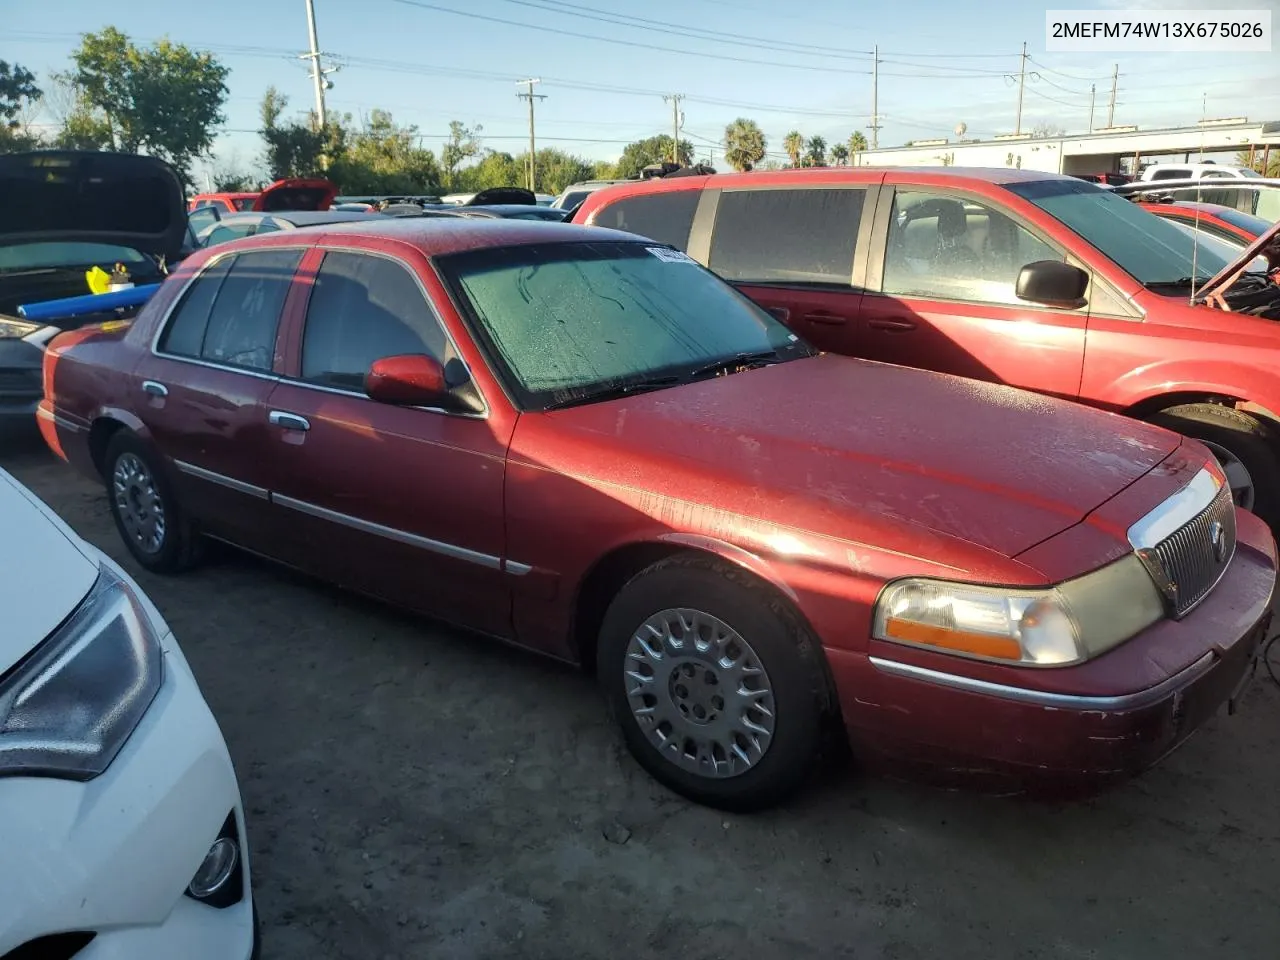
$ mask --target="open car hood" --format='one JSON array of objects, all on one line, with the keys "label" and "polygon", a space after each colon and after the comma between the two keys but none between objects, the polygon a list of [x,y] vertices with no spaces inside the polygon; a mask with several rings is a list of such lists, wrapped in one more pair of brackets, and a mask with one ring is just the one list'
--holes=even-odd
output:
[{"label": "open car hood", "polygon": [[67,151],[37,151],[0,156],[0,245],[46,242],[86,242],[115,244],[172,260],[178,256],[187,227],[183,185],[173,167],[155,157],[97,152]]},{"label": "open car hood", "polygon": [[338,192],[336,185],[329,180],[317,178],[291,178],[275,182],[261,191],[254,203],[252,210],[267,212],[292,211],[321,211],[329,209]]},{"label": "open car hood", "polygon": [[[1196,299],[1202,302],[1215,294],[1221,294],[1235,282],[1253,260],[1260,256],[1265,256],[1264,251],[1280,244],[1280,221],[1261,235],[1242,252],[1240,256],[1207,282],[1198,290]],[[1274,265],[1276,261],[1276,257],[1267,257],[1268,261]]]}]

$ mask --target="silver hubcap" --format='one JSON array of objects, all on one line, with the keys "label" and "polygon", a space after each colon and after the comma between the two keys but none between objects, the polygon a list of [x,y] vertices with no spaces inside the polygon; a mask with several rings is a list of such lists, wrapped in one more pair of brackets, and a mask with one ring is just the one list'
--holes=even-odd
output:
[{"label": "silver hubcap", "polygon": [[1255,498],[1255,488],[1250,472],[1241,460],[1223,446],[1207,441],[1201,441],[1210,449],[1217,459],[1225,475],[1236,505],[1247,510],[1252,510]]},{"label": "silver hubcap", "polygon": [[125,532],[134,545],[148,554],[156,553],[162,548],[166,529],[164,504],[156,488],[152,475],[140,458],[131,453],[125,453],[117,459],[112,476],[114,506]]},{"label": "silver hubcap", "polygon": [[738,776],[756,765],[768,751],[775,728],[775,705],[770,680],[758,656],[737,631],[716,617],[692,608],[667,609],[648,618],[632,635],[623,667],[623,678],[630,708],[642,730],[664,758],[682,769],[711,779]]}]

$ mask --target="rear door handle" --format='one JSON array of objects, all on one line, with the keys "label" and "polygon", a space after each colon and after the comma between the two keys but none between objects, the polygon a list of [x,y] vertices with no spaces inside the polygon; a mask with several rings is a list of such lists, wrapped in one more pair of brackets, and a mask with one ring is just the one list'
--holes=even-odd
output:
[{"label": "rear door handle", "polygon": [[162,384],[158,382],[150,380],[142,381],[141,387],[144,392],[152,396],[159,397],[166,397],[168,393],[167,388]]},{"label": "rear door handle", "polygon": [[288,429],[302,431],[308,431],[310,427],[309,421],[304,417],[290,412],[274,410],[269,413],[269,422],[273,425]]},{"label": "rear door handle", "polygon": [[914,321],[893,319],[874,319],[868,321],[868,328],[889,331],[907,331],[916,329],[917,325]]},{"label": "rear door handle", "polygon": [[829,325],[841,325],[847,323],[847,318],[843,316],[820,312],[815,312],[804,316],[804,320],[811,323]]}]

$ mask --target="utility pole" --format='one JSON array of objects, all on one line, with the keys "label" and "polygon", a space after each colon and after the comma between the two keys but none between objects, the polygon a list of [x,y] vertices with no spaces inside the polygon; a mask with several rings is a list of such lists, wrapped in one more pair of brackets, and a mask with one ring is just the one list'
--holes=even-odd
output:
[{"label": "utility pole", "polygon": [[871,122],[869,128],[872,134],[871,143],[871,149],[878,149],[878,132],[880,128],[878,113],[878,44],[873,49],[873,81]]},{"label": "utility pole", "polygon": [[535,160],[536,156],[535,137],[535,117],[534,100],[546,99],[546,95],[534,95],[533,90],[534,84],[541,82],[537,77],[521,81],[517,81],[517,85],[524,85],[528,88],[526,92],[518,93],[517,97],[521,99],[527,99],[529,111],[529,152],[528,175],[528,187],[531,192],[535,191],[536,169]]},{"label": "utility pole", "polygon": [[1113,77],[1108,112],[1107,128],[1114,127],[1114,115],[1118,85],[1118,63],[1113,67]]},{"label": "utility pole", "polygon": [[1022,46],[1022,51],[1020,59],[1020,70],[1018,95],[1017,114],[1015,128],[1015,135],[1021,135],[1021,119],[1025,84],[1027,53],[1027,45],[1025,41]]},{"label": "utility pole", "polygon": [[300,58],[312,61],[310,74],[314,85],[318,129],[323,130],[326,123],[326,116],[324,92],[329,83],[325,78],[321,63],[321,53],[319,48],[313,0],[305,0],[309,35],[309,52]]},{"label": "utility pole", "polygon": [[1091,135],[1093,131],[1095,104],[1096,84],[1091,84],[1090,104],[1089,115],[1088,131]]},{"label": "utility pole", "polygon": [[673,113],[673,147],[672,162],[679,166],[679,133],[681,125],[681,117],[679,105],[684,98],[684,94],[675,94],[671,95],[664,95],[663,101],[672,103]]}]

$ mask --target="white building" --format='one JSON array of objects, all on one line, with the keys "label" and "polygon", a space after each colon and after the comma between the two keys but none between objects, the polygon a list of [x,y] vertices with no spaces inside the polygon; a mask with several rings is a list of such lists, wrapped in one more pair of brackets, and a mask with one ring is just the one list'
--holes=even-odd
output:
[{"label": "white building", "polygon": [[1029,134],[998,136],[990,140],[951,140],[946,138],[914,141],[904,146],[864,151],[859,156],[859,165],[1007,167],[1070,174],[1137,172],[1144,164],[1160,159],[1188,162],[1197,155],[1243,151],[1266,163],[1273,152],[1280,153],[1280,122],[1249,123],[1245,117],[1203,121],[1193,127],[1141,130],[1135,126],[1103,128],[1088,134],[1038,139]]}]

